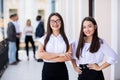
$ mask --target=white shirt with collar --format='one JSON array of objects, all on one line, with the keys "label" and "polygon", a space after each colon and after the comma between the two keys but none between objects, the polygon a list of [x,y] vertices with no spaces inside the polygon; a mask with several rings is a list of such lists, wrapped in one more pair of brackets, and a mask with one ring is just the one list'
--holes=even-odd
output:
[{"label": "white shirt with collar", "polygon": [[[55,54],[65,53],[67,48],[64,40],[63,41],[63,37],[59,34],[57,37],[52,34],[51,34],[50,38],[46,46],[46,51],[50,53],[57,53]],[[39,42],[43,45],[44,45],[44,41],[46,37],[46,35],[45,35],[39,39]],[[72,41],[68,38],[69,45],[72,44]],[[43,60],[46,62],[55,62],[53,61]]]},{"label": "white shirt with collar", "polygon": [[18,23],[18,21],[14,21],[13,24],[15,25],[16,33],[20,33],[20,27]]},{"label": "white shirt with collar", "polygon": [[84,47],[83,48],[82,54],[79,58],[79,61],[77,58],[75,54],[76,54],[77,44],[78,46],[78,41],[74,42],[73,46],[72,44],[73,50],[73,59],[75,59],[78,65],[81,64],[92,64],[97,63],[97,64],[101,63],[104,59],[105,57],[105,61],[109,63],[110,64],[112,64],[116,62],[118,57],[117,53],[115,53],[115,51],[109,46],[108,45],[103,39],[103,44],[101,44],[100,48],[97,52],[93,53],[90,52],[89,49],[91,43],[85,43]]}]

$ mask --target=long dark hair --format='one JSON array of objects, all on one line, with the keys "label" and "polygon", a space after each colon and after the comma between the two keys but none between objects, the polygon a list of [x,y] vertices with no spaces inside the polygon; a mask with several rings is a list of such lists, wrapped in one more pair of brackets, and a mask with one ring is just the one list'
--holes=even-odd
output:
[{"label": "long dark hair", "polygon": [[83,25],[84,21],[91,21],[94,25],[95,26],[96,26],[95,32],[94,32],[91,44],[89,50],[91,53],[97,52],[100,47],[100,43],[98,35],[97,24],[94,18],[90,17],[85,17],[82,22],[81,26],[80,37],[79,35],[79,40],[76,53],[76,56],[79,60],[79,56],[81,56],[83,47],[84,47],[85,41],[84,39],[86,35],[83,33]]},{"label": "long dark hair", "polygon": [[46,45],[49,40],[51,33],[52,35],[52,30],[50,26],[50,20],[52,16],[56,16],[60,18],[61,22],[61,24],[60,33],[63,38],[63,39],[65,42],[67,49],[66,51],[68,51],[69,47],[69,43],[65,33],[64,30],[64,24],[62,16],[58,13],[51,13],[48,19],[47,24],[47,34],[44,42],[45,46],[44,44],[44,48],[46,51]]}]

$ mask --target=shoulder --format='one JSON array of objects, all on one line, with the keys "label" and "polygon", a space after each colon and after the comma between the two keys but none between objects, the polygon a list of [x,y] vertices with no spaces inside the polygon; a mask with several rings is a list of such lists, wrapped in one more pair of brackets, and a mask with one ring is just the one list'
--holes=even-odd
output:
[{"label": "shoulder", "polygon": [[103,39],[100,38],[100,43],[102,48],[107,49],[105,48],[109,49],[108,48],[110,49],[110,45]]},{"label": "shoulder", "polygon": [[8,25],[8,27],[13,28],[15,28],[15,25],[11,22],[9,22]]},{"label": "shoulder", "polygon": [[9,22],[8,25],[15,25],[11,22]]},{"label": "shoulder", "polygon": [[99,37],[100,44],[104,45],[108,45],[106,41],[104,39],[100,38]]},{"label": "shoulder", "polygon": [[103,42],[105,41],[101,38],[99,38],[100,45],[101,44],[105,43]]},{"label": "shoulder", "polygon": [[40,23],[44,23],[41,19],[40,22]]}]

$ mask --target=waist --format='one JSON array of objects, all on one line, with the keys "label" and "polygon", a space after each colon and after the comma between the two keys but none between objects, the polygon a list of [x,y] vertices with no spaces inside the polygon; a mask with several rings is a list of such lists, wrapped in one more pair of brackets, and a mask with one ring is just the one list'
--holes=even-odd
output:
[{"label": "waist", "polygon": [[81,64],[78,66],[82,68],[80,69],[90,69],[86,66],[89,64]]},{"label": "waist", "polygon": [[16,35],[20,35],[22,33],[16,33]]},{"label": "waist", "polygon": [[65,62],[53,62],[55,63],[49,62],[44,62],[44,64],[51,65],[58,65],[65,64]]},{"label": "waist", "polygon": [[62,62],[58,62],[49,60],[45,60],[43,59],[44,62],[49,63],[60,63]]}]

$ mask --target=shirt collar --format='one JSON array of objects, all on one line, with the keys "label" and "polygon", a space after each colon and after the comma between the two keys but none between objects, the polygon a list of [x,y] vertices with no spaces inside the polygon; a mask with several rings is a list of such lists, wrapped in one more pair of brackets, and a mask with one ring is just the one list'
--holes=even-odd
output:
[{"label": "shirt collar", "polygon": [[56,38],[61,38],[62,37],[60,33],[58,36],[53,36],[55,35],[51,34],[51,37]]}]

